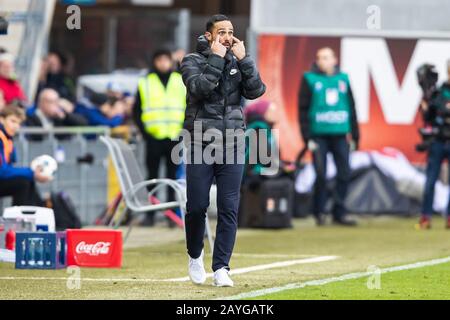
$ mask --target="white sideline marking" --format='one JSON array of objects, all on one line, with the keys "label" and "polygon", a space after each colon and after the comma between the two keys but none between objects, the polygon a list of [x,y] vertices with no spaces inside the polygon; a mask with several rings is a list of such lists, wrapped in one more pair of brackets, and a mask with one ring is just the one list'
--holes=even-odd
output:
[{"label": "white sideline marking", "polygon": [[[311,255],[303,254],[305,255],[299,254],[268,254],[248,253],[233,253],[233,257],[257,258],[261,259],[272,258],[296,258],[298,259],[302,258],[306,258],[317,257],[317,255],[315,255],[309,254]],[[213,256],[210,253],[209,256]]]},{"label": "white sideline marking", "polygon": [[[269,269],[284,267],[301,264],[314,263],[327,261],[334,260],[338,258],[337,256],[318,256],[320,257],[315,257],[303,259],[291,260],[266,264],[243,268],[234,269],[230,271],[230,274],[233,275],[251,272]],[[168,279],[164,281],[177,282],[181,282],[190,281],[190,277],[183,277],[182,278],[178,278]],[[213,273],[208,273],[207,278],[213,277]]]},{"label": "white sideline marking", "polygon": [[[135,278],[137,279],[131,278],[85,278],[81,277],[81,281],[94,282],[160,282],[165,280],[163,279],[143,279]],[[66,281],[69,279],[66,277],[23,277],[3,276],[5,277],[0,277],[0,280],[55,280],[61,280]]]},{"label": "white sideline marking", "polygon": [[[337,256],[319,256],[317,257],[307,258],[305,259],[291,260],[260,265],[250,267],[234,269],[229,273],[233,274],[239,274],[263,270],[275,268],[284,267],[301,264],[314,263],[334,260],[338,258]],[[85,278],[81,277],[81,281],[94,282],[165,282],[181,282],[190,281],[189,277],[176,278],[166,279],[156,279],[122,278]],[[0,280],[62,280],[67,281],[68,277],[23,277],[5,276],[0,278]],[[210,272],[206,277],[211,277],[214,275]]]},{"label": "white sideline marking", "polygon": [[[334,277],[316,280],[313,280],[300,283],[293,283],[282,286],[252,291],[232,296],[221,298],[215,300],[228,300],[247,299],[288,290],[304,288],[308,286],[319,286],[331,283],[336,282],[355,279],[366,277],[373,275],[373,272],[359,272],[357,273],[352,273]],[[386,273],[405,270],[415,269],[423,267],[436,265],[445,263],[450,262],[450,256],[448,257],[424,261],[410,264],[397,266],[380,269],[380,273]]]}]

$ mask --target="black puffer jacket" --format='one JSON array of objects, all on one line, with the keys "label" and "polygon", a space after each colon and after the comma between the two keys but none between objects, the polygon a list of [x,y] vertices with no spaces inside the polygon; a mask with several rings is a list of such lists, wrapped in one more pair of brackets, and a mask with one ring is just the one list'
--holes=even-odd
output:
[{"label": "black puffer jacket", "polygon": [[260,77],[253,60],[247,56],[239,62],[229,51],[224,58],[212,53],[208,41],[204,36],[200,36],[197,45],[197,53],[188,54],[183,60],[181,66],[182,77],[187,89],[187,104],[185,117],[184,128],[192,132],[194,128],[194,121],[201,121],[203,131],[213,128],[223,131],[227,129],[246,129],[242,107],[242,97],[249,99],[255,99],[264,94],[266,88]]}]

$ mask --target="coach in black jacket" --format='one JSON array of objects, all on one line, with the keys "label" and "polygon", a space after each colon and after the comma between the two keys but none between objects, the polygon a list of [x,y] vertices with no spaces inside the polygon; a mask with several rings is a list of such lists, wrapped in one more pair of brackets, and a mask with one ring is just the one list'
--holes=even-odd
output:
[{"label": "coach in black jacket", "polygon": [[[246,54],[244,43],[233,36],[233,26],[227,17],[222,15],[215,15],[207,22],[205,35],[198,38],[197,52],[188,55],[183,59],[181,70],[184,82],[187,88],[187,105],[184,126],[190,133],[214,130],[222,133],[222,137],[230,131],[245,130],[245,124],[242,106],[242,98],[255,99],[265,93],[265,86],[261,80],[253,60]],[[234,160],[238,150],[234,144],[231,149],[228,144],[223,154],[223,162],[217,161],[211,164],[202,157],[201,163],[194,161],[193,155],[186,168],[187,190],[186,238],[189,257],[189,274],[193,283],[200,284],[205,281],[206,275],[203,265],[203,241],[205,229],[205,216],[209,203],[209,192],[214,179],[217,185],[217,196],[218,218],[213,257],[214,284],[218,286],[234,286],[228,274],[230,260],[235,241],[237,226],[237,214],[239,202],[239,193],[244,164],[239,161],[228,162],[224,160],[231,153]],[[187,151],[191,156],[194,150],[192,146],[199,143],[195,137]],[[200,144],[202,151],[208,143],[203,136]]]}]

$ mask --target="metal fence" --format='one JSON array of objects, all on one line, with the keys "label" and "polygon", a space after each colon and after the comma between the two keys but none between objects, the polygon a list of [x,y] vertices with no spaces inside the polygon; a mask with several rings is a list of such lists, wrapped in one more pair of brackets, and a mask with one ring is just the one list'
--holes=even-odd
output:
[{"label": "metal fence", "polygon": [[[67,128],[44,129],[40,128],[22,128],[15,140],[18,161],[17,166],[29,166],[32,160],[39,155],[47,154],[55,158],[58,162],[58,169],[54,180],[50,183],[38,185],[42,196],[51,192],[65,191],[69,194],[75,205],[80,218],[84,224],[92,224],[105,208],[107,202],[108,180],[108,153],[106,147],[99,141],[98,136],[103,135],[110,135],[110,129],[106,127],[73,127]],[[9,205],[8,201],[3,201],[3,207]]]},{"label": "metal fence", "polygon": [[[50,129],[23,127],[15,138],[15,144],[18,161],[15,166],[30,166],[31,161],[38,156],[46,154],[55,158],[58,163],[58,169],[52,182],[45,184],[37,183],[41,195],[45,197],[51,192],[63,191],[69,194],[75,205],[83,225],[92,225],[96,219],[105,209],[107,205],[110,183],[108,175],[109,157],[107,147],[97,138],[102,135],[116,135],[107,127],[62,127]],[[145,141],[140,137],[133,139],[132,148],[143,173],[147,177],[145,161]],[[11,198],[0,198],[0,216],[4,208],[11,205]],[[167,190],[163,189],[158,192],[158,196],[161,201],[167,200]],[[164,177],[166,172],[165,163],[161,161],[159,176]],[[159,213],[158,218],[163,219],[163,215]]]}]

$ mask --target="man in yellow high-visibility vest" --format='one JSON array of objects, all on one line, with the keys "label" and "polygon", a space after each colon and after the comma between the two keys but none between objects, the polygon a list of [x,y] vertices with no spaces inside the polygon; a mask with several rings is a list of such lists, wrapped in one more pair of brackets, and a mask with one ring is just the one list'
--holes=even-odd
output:
[{"label": "man in yellow high-visibility vest", "polygon": [[[175,179],[177,166],[171,160],[171,150],[178,142],[173,140],[179,136],[183,126],[186,103],[186,89],[183,83],[181,75],[173,70],[173,62],[170,51],[166,50],[159,50],[153,54],[152,63],[152,67],[147,76],[140,79],[138,85],[138,91],[136,95],[136,101],[133,110],[133,117],[146,143],[146,163],[149,179],[157,179],[161,160],[164,159],[166,168],[166,177],[170,179]],[[147,224],[153,225],[153,214],[149,214]],[[169,200],[174,200],[173,190],[169,190]]]}]

